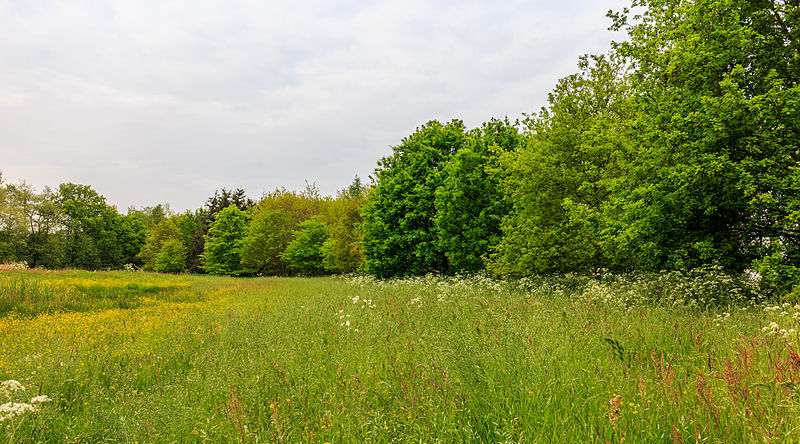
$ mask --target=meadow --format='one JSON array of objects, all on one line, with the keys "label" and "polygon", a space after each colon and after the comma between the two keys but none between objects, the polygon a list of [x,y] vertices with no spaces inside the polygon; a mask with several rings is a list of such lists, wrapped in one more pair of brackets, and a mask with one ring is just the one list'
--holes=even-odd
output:
[{"label": "meadow", "polygon": [[692,273],[559,275],[505,282],[483,277],[427,277],[380,281],[361,276],[314,278],[236,278],[127,272],[50,271],[27,270],[0,271],[0,442],[250,442],[800,442],[800,357],[797,352],[800,304],[764,296],[756,281],[708,269]]}]

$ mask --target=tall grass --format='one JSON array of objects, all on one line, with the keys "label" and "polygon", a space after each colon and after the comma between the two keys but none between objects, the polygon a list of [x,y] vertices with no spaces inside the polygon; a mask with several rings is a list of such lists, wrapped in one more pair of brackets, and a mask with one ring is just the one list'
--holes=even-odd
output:
[{"label": "tall grass", "polygon": [[28,270],[11,273],[0,271],[0,315],[13,312],[17,314],[30,315],[58,311],[93,311],[111,308],[134,308],[142,305],[159,301],[183,301],[194,300],[200,297],[185,280],[163,275],[147,275],[134,273],[116,272],[99,273],[82,271],[56,272],[40,270]]},{"label": "tall grass", "polygon": [[[136,285],[173,285],[196,297],[177,299],[167,295],[126,309],[103,305],[108,298],[97,296],[98,309],[80,312],[52,311],[22,316],[13,311],[0,318],[0,379],[18,379],[31,394],[45,394],[54,399],[36,411],[3,422],[7,440],[57,442],[548,442],[717,442],[750,441],[794,442],[800,438],[798,408],[800,361],[796,351],[800,306],[767,301],[748,280],[705,272],[694,275],[561,276],[506,283],[484,278],[419,278],[381,282],[367,278],[246,279],[119,273],[92,273],[99,283],[108,278],[110,290]],[[39,278],[48,282],[86,278],[68,273],[23,276],[32,287]],[[21,273],[1,273],[3,294]],[[136,297],[148,298],[147,289]]]}]

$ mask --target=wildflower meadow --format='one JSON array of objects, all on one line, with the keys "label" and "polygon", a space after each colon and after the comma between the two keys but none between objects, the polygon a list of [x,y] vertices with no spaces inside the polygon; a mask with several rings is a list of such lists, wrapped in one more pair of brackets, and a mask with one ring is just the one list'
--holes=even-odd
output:
[{"label": "wildflower meadow", "polygon": [[388,280],[359,276],[312,278],[241,278],[120,272],[9,270],[0,273],[0,442],[126,442],[250,442],[800,442],[800,358],[799,354],[800,305],[795,301],[765,296],[754,276],[728,276],[717,269],[690,272],[564,275],[501,282],[484,276],[454,277],[433,276]]}]

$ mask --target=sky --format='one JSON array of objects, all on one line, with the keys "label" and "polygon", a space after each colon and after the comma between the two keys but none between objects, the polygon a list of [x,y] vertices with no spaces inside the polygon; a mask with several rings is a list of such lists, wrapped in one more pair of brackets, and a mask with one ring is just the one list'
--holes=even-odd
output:
[{"label": "sky", "polygon": [[247,1],[169,0],[104,1],[0,0],[0,170],[6,183],[25,181],[38,190],[67,182],[88,184],[119,209],[168,203],[176,211],[199,208],[217,188],[242,188],[253,198],[280,187],[297,190],[312,182],[327,196],[348,185],[356,175],[366,179],[374,170],[379,159],[426,121],[460,119],[471,129],[493,117],[514,119],[541,109],[558,79],[576,71],[580,54],[607,52],[611,41],[625,38],[608,30],[607,10],[621,10],[629,0],[498,1],[344,0]]}]

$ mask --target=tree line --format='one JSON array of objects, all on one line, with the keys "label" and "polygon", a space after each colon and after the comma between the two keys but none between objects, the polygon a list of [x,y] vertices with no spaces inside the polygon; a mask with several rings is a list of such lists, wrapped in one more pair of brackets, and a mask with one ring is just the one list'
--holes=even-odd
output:
[{"label": "tree line", "polygon": [[234,275],[313,275],[356,271],[363,262],[359,233],[361,221],[360,211],[368,189],[358,177],[335,197],[323,197],[314,185],[300,192],[279,189],[264,195],[258,202],[246,197],[242,189],[216,191],[200,209],[176,214],[165,204],[142,208],[130,208],[122,215],[90,186],[64,183],[55,190],[47,188],[39,194],[28,184],[4,184],[0,174],[0,262],[24,261],[31,267],[56,268],[116,269],[132,267],[161,272],[189,272]]},{"label": "tree line", "polygon": [[37,194],[24,185],[4,185],[0,194],[0,259],[14,258],[49,267],[115,268],[129,262],[154,271],[187,271],[237,275],[311,275],[359,270],[383,277],[438,273],[488,272],[513,277],[544,273],[595,270],[676,270],[716,264],[735,272],[751,269],[783,290],[800,280],[800,84],[799,4],[789,0],[634,0],[631,9],[609,13],[613,29],[626,31],[628,39],[614,43],[607,54],[580,57],[577,72],[560,80],[548,97],[548,105],[521,120],[494,119],[469,130],[460,120],[427,122],[399,143],[378,164],[369,187],[359,180],[333,197],[322,197],[312,186],[301,192],[278,190],[253,201],[241,191],[220,190],[199,210],[175,215],[162,205],[118,214],[88,186],[68,184]]}]

